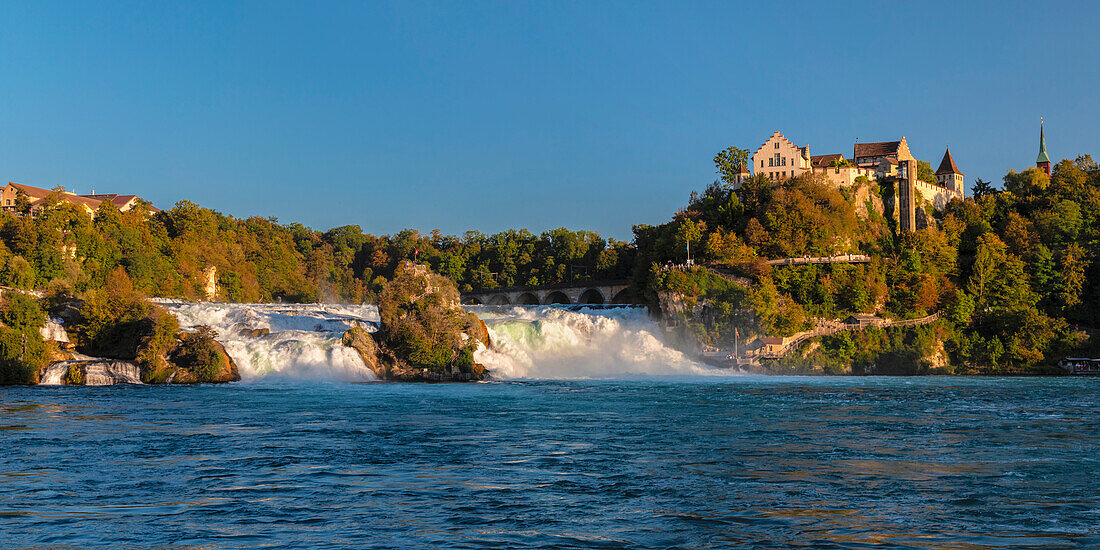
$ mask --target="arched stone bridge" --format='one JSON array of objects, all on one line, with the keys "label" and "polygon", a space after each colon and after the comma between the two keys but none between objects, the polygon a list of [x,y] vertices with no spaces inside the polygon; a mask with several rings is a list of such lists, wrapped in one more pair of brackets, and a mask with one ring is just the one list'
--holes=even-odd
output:
[{"label": "arched stone bridge", "polygon": [[624,280],[620,281],[594,281],[586,283],[572,283],[538,286],[500,288],[491,290],[461,293],[462,304],[507,305],[591,304],[627,304],[632,303],[627,291],[630,282]]}]

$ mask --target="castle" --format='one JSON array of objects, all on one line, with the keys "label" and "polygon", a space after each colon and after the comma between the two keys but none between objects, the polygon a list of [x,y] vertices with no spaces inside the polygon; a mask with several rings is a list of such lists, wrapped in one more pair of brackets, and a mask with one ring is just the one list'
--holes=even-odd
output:
[{"label": "castle", "polygon": [[[821,174],[826,181],[837,188],[855,187],[859,178],[896,185],[895,215],[901,231],[912,231],[917,228],[916,211],[920,204],[928,203],[941,210],[953,199],[963,200],[964,194],[964,177],[947,148],[935,174],[935,182],[918,179],[917,159],[912,155],[905,137],[898,141],[866,143],[855,143],[852,158],[847,160],[841,153],[811,156],[808,144],[800,147],[776,130],[752,155],[751,162],[754,173],[763,175],[773,181],[782,181],[808,173]],[[738,187],[750,176],[746,167],[742,167],[734,185]]]}]

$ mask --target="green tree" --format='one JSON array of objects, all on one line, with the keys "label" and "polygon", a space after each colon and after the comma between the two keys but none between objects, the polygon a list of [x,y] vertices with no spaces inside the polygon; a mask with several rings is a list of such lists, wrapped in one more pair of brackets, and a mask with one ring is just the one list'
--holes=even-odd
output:
[{"label": "green tree", "polygon": [[32,266],[22,256],[10,256],[7,260],[2,270],[0,270],[0,284],[7,286],[23,289],[33,289],[36,278],[36,274]]},{"label": "green tree", "polygon": [[972,185],[972,195],[975,200],[982,198],[982,197],[996,193],[996,189],[992,187],[991,183],[978,177]]},{"label": "green tree", "polygon": [[929,162],[918,160],[917,163],[918,172],[917,176],[919,180],[931,183],[935,183],[938,181],[935,175],[935,172],[932,168]]},{"label": "green tree", "polygon": [[45,324],[46,316],[37,299],[29,295],[17,292],[8,292],[6,303],[0,317],[6,325],[18,330],[37,330]]},{"label": "green tree", "polygon": [[727,187],[735,184],[742,169],[747,171],[748,165],[749,152],[750,151],[730,146],[716,154],[713,160],[720,179]]}]

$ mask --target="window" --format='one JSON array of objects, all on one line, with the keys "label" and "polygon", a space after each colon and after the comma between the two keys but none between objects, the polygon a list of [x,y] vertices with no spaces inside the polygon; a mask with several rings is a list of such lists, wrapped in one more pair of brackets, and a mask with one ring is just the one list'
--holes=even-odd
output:
[{"label": "window", "polygon": [[779,148],[779,143],[777,140],[774,144],[774,148],[777,149]]},{"label": "window", "polygon": [[769,167],[770,167],[774,166],[774,160],[773,158],[769,158]]}]

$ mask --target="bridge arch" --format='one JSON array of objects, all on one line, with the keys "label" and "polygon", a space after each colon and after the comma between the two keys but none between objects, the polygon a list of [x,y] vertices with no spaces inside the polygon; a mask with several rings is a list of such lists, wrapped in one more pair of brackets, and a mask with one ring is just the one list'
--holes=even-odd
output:
[{"label": "bridge arch", "polygon": [[632,302],[630,294],[628,288],[622,290],[615,294],[610,303],[617,304],[628,304]]},{"label": "bridge arch", "polygon": [[539,299],[534,293],[530,292],[526,292],[520,295],[515,299],[515,304],[520,305],[539,305],[540,303]]},{"label": "bridge arch", "polygon": [[564,293],[560,291],[554,291],[547,295],[543,302],[545,305],[556,304],[571,304],[569,297]]},{"label": "bridge arch", "polygon": [[483,305],[482,300],[477,297],[472,296],[462,298],[462,303],[465,305]]},{"label": "bridge arch", "polygon": [[488,299],[487,304],[490,305],[511,305],[511,302],[506,294],[495,294]]},{"label": "bridge arch", "polygon": [[579,298],[578,303],[583,304],[604,304],[606,300],[601,292],[597,289],[593,288],[589,288],[584,291]]}]

